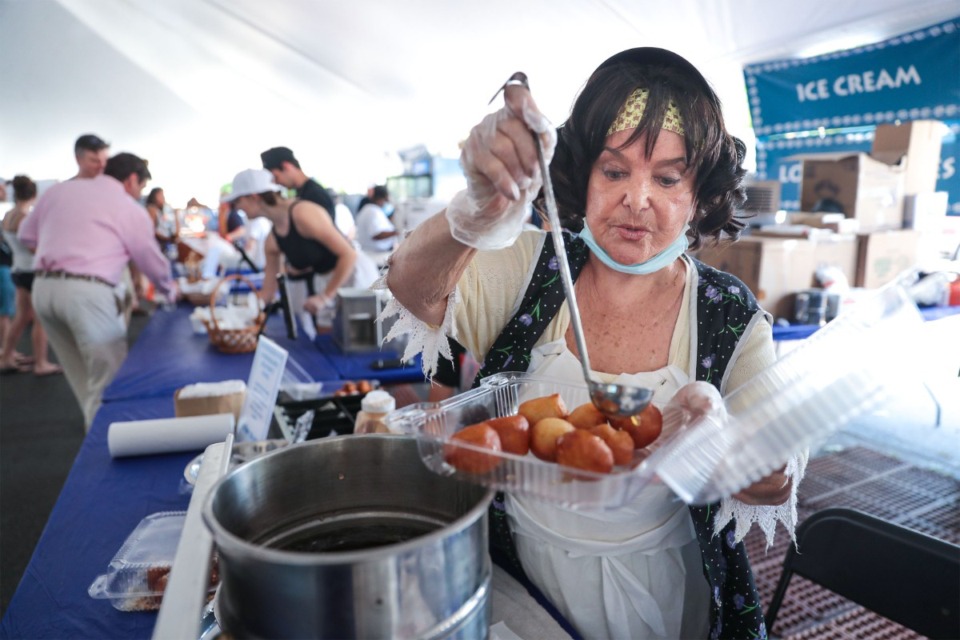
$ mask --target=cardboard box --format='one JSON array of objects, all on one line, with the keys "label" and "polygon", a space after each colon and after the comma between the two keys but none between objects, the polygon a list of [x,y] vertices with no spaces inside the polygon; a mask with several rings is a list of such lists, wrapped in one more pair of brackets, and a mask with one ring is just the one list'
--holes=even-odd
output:
[{"label": "cardboard box", "polygon": [[898,125],[892,124],[881,124],[876,127],[871,154],[875,158],[893,164],[905,157],[904,195],[909,195],[935,191],[941,157],[942,139],[949,129],[939,120],[916,120]]},{"label": "cardboard box", "polygon": [[797,238],[806,238],[811,239],[828,238],[835,233],[830,229],[803,224],[797,224],[790,223],[764,226],[751,230],[750,235],[754,237]]},{"label": "cardboard box", "polygon": [[853,235],[830,234],[830,236],[816,239],[788,239],[747,236],[732,244],[704,247],[694,256],[709,265],[737,276],[756,296],[762,307],[777,317],[793,318],[795,292],[817,286],[815,276],[818,267],[827,265],[838,267],[852,284],[856,275],[857,257],[857,238]]},{"label": "cardboard box", "polygon": [[795,156],[803,161],[803,170],[801,186],[801,211],[822,213],[841,212],[847,217],[857,219],[861,231],[867,232],[885,229],[898,229],[902,227],[902,211],[904,166],[900,164],[891,164],[875,159],[864,153],[849,154],[814,154]]},{"label": "cardboard box", "polygon": [[948,199],[949,193],[942,192],[925,192],[907,195],[904,199],[904,229],[915,229],[923,233],[931,232],[935,233],[939,231],[942,219],[946,217],[949,204]]},{"label": "cardboard box", "polygon": [[238,423],[245,396],[245,391],[239,391],[217,395],[212,395],[192,397],[179,397],[184,388],[175,390],[174,399],[175,417],[182,417],[206,415],[215,415],[223,413],[232,413]]},{"label": "cardboard box", "polygon": [[858,248],[857,271],[855,286],[869,288],[880,287],[893,280],[905,270],[912,268],[917,265],[920,235],[916,230],[901,229],[884,231],[858,235]]},{"label": "cardboard box", "polygon": [[794,225],[804,225],[821,229],[828,229],[837,233],[846,234],[851,234],[859,232],[859,222],[854,218],[847,218],[843,213],[824,213],[792,212],[788,214],[787,223]]}]

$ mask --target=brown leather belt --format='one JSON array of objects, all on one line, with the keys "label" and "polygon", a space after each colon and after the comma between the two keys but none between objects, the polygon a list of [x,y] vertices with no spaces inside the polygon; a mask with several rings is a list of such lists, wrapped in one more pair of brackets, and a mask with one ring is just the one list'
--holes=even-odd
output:
[{"label": "brown leather belt", "polygon": [[98,283],[113,288],[115,285],[98,276],[83,274],[76,274],[58,270],[49,271],[47,270],[35,270],[34,272],[36,277],[55,279],[72,279]]}]

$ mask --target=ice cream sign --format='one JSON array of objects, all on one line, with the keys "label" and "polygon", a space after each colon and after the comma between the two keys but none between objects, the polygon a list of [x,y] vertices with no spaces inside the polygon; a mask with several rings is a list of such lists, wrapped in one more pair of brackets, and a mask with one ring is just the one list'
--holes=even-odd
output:
[{"label": "ice cream sign", "polygon": [[760,137],[819,130],[834,130],[921,119],[960,120],[960,17],[871,45],[809,58],[764,62],[745,67],[744,76],[755,134]]},{"label": "ice cream sign", "polygon": [[881,69],[877,71],[872,70],[841,75],[835,78],[821,78],[796,84],[797,100],[801,102],[830,99],[835,96],[842,97],[865,93],[873,93],[886,90],[898,89],[903,86],[910,85],[920,85],[922,81],[920,74],[915,65],[910,65],[905,68],[900,65],[893,70]]}]

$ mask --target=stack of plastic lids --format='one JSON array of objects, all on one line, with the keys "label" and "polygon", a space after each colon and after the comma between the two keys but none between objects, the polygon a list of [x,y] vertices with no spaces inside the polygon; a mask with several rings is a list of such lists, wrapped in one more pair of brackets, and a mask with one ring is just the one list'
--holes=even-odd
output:
[{"label": "stack of plastic lids", "polygon": [[879,404],[886,393],[895,393],[901,374],[918,370],[909,364],[916,359],[923,319],[902,286],[893,285],[856,304],[784,357],[725,398],[728,417],[709,416],[684,428],[688,431],[655,452],[647,462],[656,469],[657,475],[687,503],[706,504],[734,493],[785,464],[791,458]]}]

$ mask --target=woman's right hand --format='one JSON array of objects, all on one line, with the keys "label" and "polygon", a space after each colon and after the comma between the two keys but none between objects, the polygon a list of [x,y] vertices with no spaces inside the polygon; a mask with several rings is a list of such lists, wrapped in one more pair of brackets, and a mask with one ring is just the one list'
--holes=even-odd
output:
[{"label": "woman's right hand", "polygon": [[501,109],[487,116],[472,130],[461,152],[461,162],[467,181],[467,189],[454,197],[447,209],[452,235],[459,241],[478,249],[494,249],[509,246],[520,232],[530,204],[542,185],[536,144],[532,132],[539,136],[547,164],[552,157],[556,142],[556,131],[538,109],[527,87],[519,84],[508,83],[504,90],[505,104]]},{"label": "woman's right hand", "polygon": [[325,294],[321,293],[309,297],[305,300],[303,306],[304,310],[309,312],[314,315],[326,308],[333,305],[334,302],[328,298]]}]

